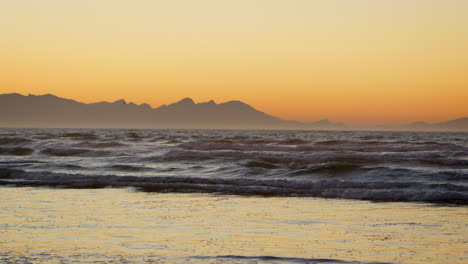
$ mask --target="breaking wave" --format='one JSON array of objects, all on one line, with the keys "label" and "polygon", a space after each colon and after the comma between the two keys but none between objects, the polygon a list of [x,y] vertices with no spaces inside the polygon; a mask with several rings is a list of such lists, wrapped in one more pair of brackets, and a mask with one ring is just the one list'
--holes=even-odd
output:
[{"label": "breaking wave", "polygon": [[[29,172],[13,169],[0,169],[0,184],[4,185],[27,186],[43,186],[67,188],[81,188],[132,187],[149,192],[176,192],[189,193],[193,192],[238,195],[269,196],[317,197],[330,198],[355,199],[361,200],[403,202],[423,202],[457,204],[464,205],[468,204],[468,186],[463,186],[445,183],[441,184],[416,182],[403,182],[373,181],[361,182],[338,179],[330,179],[309,181],[278,179],[249,179],[245,178],[229,179],[222,179],[190,177],[154,176],[141,177],[133,175],[126,176],[106,175],[91,175],[38,172]],[[119,167],[125,168],[129,171],[133,171],[133,167]]]},{"label": "breaking wave", "polygon": [[213,259],[221,261],[226,259],[238,261],[248,261],[248,263],[289,263],[320,264],[324,263],[331,264],[390,264],[392,263],[372,262],[363,262],[349,261],[333,259],[311,258],[301,258],[289,257],[267,256],[250,256],[228,255],[223,256],[196,256],[191,258],[198,259]]},{"label": "breaking wave", "polygon": [[143,191],[158,192],[200,192],[218,194],[275,196],[296,196],[353,199],[377,201],[428,202],[435,203],[468,204],[468,133],[367,132],[287,131],[148,130],[102,129],[0,129],[0,170],[1,184],[21,186],[46,186],[68,188],[133,187]]}]

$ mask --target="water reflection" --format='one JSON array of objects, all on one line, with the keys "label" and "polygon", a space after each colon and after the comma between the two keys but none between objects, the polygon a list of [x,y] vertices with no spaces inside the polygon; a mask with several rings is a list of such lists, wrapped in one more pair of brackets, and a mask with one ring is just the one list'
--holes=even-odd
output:
[{"label": "water reflection", "polygon": [[[331,200],[308,198],[270,198],[205,195],[197,194],[170,194],[144,193],[120,189],[77,190],[1,187],[0,194],[0,260],[7,262],[29,262],[33,263],[54,262],[66,262],[143,263],[147,262],[174,263],[289,263],[291,259],[302,259],[307,263],[313,263],[310,259],[332,259],[366,262],[419,263],[463,263],[467,261],[468,213],[466,207],[450,207],[405,203],[373,203],[361,201]],[[250,258],[258,256],[272,256],[272,259]]]}]

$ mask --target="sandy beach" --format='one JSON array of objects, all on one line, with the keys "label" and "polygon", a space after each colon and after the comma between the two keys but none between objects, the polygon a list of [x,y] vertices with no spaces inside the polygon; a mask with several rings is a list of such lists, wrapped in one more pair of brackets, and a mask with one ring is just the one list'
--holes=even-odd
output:
[{"label": "sandy beach", "polygon": [[365,201],[313,198],[272,198],[229,196],[217,196],[206,194],[168,194],[136,192],[130,189],[100,189],[94,190],[2,187],[0,203],[0,261],[8,263],[324,263],[322,259],[341,261],[407,263],[467,263],[468,210],[464,207],[408,203],[374,203]]}]

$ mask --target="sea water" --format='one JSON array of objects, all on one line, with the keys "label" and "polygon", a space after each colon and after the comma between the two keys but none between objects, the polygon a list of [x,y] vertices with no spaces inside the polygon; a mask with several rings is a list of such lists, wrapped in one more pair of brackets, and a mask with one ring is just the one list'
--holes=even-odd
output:
[{"label": "sea water", "polygon": [[462,263],[467,260],[468,146],[468,133],[324,131],[120,130],[65,129],[1,129],[0,134],[0,182],[3,186],[0,192],[0,260],[7,262],[102,262],[223,263],[354,263],[373,262],[410,263]]},{"label": "sea water", "polygon": [[51,186],[67,188],[133,187],[139,190],[154,192],[191,192],[245,195],[319,197],[353,199],[376,201],[408,201],[454,204],[468,204],[468,133],[367,132],[325,131],[292,131],[132,130],[2,129],[0,133],[0,183],[18,186]]}]

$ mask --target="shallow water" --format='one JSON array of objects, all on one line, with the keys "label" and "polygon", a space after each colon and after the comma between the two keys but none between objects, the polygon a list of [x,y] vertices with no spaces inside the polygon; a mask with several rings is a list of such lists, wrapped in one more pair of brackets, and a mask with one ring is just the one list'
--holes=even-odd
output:
[{"label": "shallow water", "polygon": [[468,259],[468,211],[466,207],[407,203],[375,203],[364,201],[315,198],[277,197],[249,197],[202,194],[150,193],[139,192],[129,189],[61,189],[0,187],[0,262],[5,263],[361,263],[376,262],[399,263],[466,263]]},{"label": "shallow water", "polygon": [[354,131],[263,131],[77,129],[0,129],[0,258],[0,262],[13,263],[372,263],[468,263],[468,211],[468,133],[364,132]]},{"label": "shallow water", "polygon": [[132,187],[142,191],[155,192],[203,193],[269,196],[341,198],[380,201],[430,202],[437,204],[468,204],[468,133],[376,132],[348,131],[283,131],[199,130],[140,130],[118,129],[0,129],[0,184],[11,186],[46,186],[72,188]]}]

